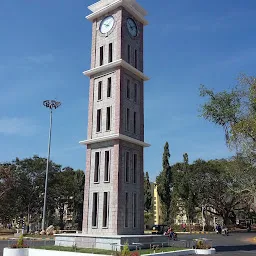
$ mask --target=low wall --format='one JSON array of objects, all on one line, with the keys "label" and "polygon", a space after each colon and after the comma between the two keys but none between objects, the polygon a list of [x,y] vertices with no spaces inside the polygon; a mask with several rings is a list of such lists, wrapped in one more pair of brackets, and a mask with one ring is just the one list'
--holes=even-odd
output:
[{"label": "low wall", "polygon": [[71,247],[75,245],[79,248],[93,248],[111,250],[116,250],[120,251],[123,245],[127,242],[130,249],[136,249],[136,244],[140,244],[140,248],[150,248],[150,245],[159,244],[164,246],[168,245],[168,236],[154,235],[124,235],[102,236],[95,236],[83,234],[56,234],[55,237],[55,245],[60,246]]},{"label": "low wall", "polygon": [[152,254],[144,255],[141,256],[182,256],[191,255],[195,255],[195,250],[193,249],[189,249],[187,250],[183,250],[172,252],[164,252]]},{"label": "low wall", "polygon": [[[46,256],[44,255],[51,256],[95,256],[95,254],[79,253],[71,252],[57,251],[43,250],[33,249],[29,249],[29,252],[28,256]],[[105,256],[107,255],[103,255],[101,256]]]},{"label": "low wall", "polygon": [[[83,253],[68,252],[60,251],[47,250],[31,249],[18,249],[4,248],[4,251],[3,256],[46,256],[44,255],[51,256],[95,256],[95,254]],[[144,255],[142,256],[180,256],[191,255],[200,254],[202,253],[198,253],[198,250],[192,249],[187,249],[189,250],[184,250],[172,252],[165,252],[152,254]],[[215,249],[210,249],[212,250],[208,250],[208,253],[204,254],[205,255],[215,254]],[[110,256],[108,255],[99,255],[102,256]]]},{"label": "low wall", "polygon": [[[90,254],[70,252],[60,251],[49,250],[31,249],[32,248],[26,249],[18,249],[4,248],[4,251],[3,256],[46,256],[44,255],[51,256],[95,256],[95,254]],[[108,255],[100,255],[103,256],[110,256]]]}]

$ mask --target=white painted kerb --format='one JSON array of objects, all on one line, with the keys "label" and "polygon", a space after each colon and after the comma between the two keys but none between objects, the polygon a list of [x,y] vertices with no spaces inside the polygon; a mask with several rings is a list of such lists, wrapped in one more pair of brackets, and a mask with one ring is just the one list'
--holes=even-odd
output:
[{"label": "white painted kerb", "polygon": [[[5,247],[3,256],[46,256],[44,255],[51,256],[95,256],[95,254],[79,253],[71,252],[57,251],[49,250],[29,249],[14,249],[6,248]],[[180,256],[196,254],[194,249],[189,249],[191,250],[184,250],[173,252],[159,253],[153,254],[149,254],[146,256],[156,256],[154,255],[161,256]],[[102,254],[98,256],[108,256],[106,255],[102,255]]]}]

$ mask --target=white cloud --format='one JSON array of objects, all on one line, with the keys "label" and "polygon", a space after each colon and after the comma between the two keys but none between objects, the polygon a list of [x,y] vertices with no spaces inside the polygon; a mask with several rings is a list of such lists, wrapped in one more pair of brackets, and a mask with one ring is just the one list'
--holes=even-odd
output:
[{"label": "white cloud", "polygon": [[37,132],[38,128],[38,126],[32,122],[31,121],[31,120],[24,118],[16,118],[18,117],[10,118],[7,117],[5,118],[0,119],[0,134],[11,135],[17,135],[28,136],[33,135]]}]

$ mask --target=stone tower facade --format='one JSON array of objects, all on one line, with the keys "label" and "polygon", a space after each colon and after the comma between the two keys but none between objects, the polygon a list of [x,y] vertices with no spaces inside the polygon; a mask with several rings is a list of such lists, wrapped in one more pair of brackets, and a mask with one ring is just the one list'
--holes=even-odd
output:
[{"label": "stone tower facade", "polygon": [[87,145],[86,164],[86,174],[84,202],[83,234],[94,235],[139,235],[144,233],[144,197],[143,184],[144,180],[143,163],[144,148],[149,146],[144,140],[144,81],[149,79],[143,73],[143,28],[148,23],[145,19],[146,11],[134,0],[102,0],[88,7],[93,13],[86,17],[92,22],[92,35],[91,66],[90,70],[84,72],[90,79],[87,140],[80,143]]}]

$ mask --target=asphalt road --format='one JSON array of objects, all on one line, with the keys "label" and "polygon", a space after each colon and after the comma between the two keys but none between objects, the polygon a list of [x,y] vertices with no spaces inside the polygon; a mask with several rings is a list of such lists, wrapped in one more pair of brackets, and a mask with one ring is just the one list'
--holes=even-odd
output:
[{"label": "asphalt road", "polygon": [[[256,255],[256,242],[252,244],[251,240],[256,237],[256,233],[232,233],[228,236],[225,236],[213,234],[205,235],[199,235],[195,234],[189,235],[178,235],[179,240],[191,240],[197,238],[203,238],[212,239],[213,247],[215,247],[217,251],[217,256],[247,256]],[[30,242],[28,241],[29,246],[41,246],[46,244],[51,245],[55,242],[51,241],[36,241]],[[8,241],[0,241],[0,256],[3,256],[3,248],[8,246],[14,242]]]},{"label": "asphalt road", "polygon": [[251,240],[255,237],[256,237],[256,233],[232,233],[228,236],[224,236],[215,234],[203,235],[179,235],[179,239],[183,239],[185,240],[189,239],[202,238],[212,239],[213,247],[216,248],[217,254],[219,256],[245,256],[256,255],[256,242],[252,244]]}]

